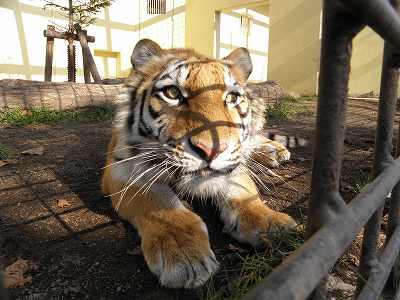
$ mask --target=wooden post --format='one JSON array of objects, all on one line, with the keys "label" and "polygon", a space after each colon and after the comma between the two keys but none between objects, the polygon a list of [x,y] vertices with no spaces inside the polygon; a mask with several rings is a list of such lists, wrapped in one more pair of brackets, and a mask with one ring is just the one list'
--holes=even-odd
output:
[{"label": "wooden post", "polygon": [[76,80],[76,73],[75,54],[75,47],[72,39],[69,39],[68,41],[67,52],[67,58],[68,68],[67,66],[68,80],[70,82],[75,82]]},{"label": "wooden post", "polygon": [[[85,54],[84,53],[83,46],[82,49],[82,55],[83,63],[84,79],[86,84],[91,83],[90,70],[88,62]],[[82,30],[83,33],[87,41],[87,32],[86,30]]]},{"label": "wooden post", "polygon": [[[54,42],[54,38],[48,37],[46,39],[46,49],[45,66],[45,70],[44,77],[45,81],[51,82],[52,78],[52,68],[53,56]],[[48,31],[54,31],[55,29],[55,27],[51,25],[48,25],[47,28]]]},{"label": "wooden post", "polygon": [[[70,82],[74,82],[76,81],[75,76],[75,53],[74,42],[72,36],[69,36],[68,39],[68,44],[67,53],[68,59],[67,57],[68,67],[68,81]],[[68,32],[72,35],[73,31],[73,9],[72,0],[69,0],[69,23]]]},{"label": "wooden post", "polygon": [[99,74],[93,57],[88,46],[88,42],[87,42],[85,34],[84,34],[79,25],[76,24],[76,30],[80,44],[81,44],[83,56],[86,56],[86,60],[95,83],[101,83],[101,79]]}]

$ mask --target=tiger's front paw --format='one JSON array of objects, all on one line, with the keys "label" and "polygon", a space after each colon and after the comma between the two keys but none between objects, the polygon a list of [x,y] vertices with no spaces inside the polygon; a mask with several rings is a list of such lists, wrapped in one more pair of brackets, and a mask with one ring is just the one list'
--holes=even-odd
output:
[{"label": "tiger's front paw", "polygon": [[279,163],[282,162],[290,160],[291,154],[289,150],[285,148],[281,148],[283,149],[277,150],[276,159]]},{"label": "tiger's front paw", "polygon": [[249,243],[255,248],[260,248],[265,246],[268,241],[268,235],[274,233],[290,230],[295,228],[297,224],[292,217],[287,214],[275,211],[267,207],[260,201],[260,205],[244,206],[238,208],[240,209],[229,212],[230,218],[224,218],[230,220],[225,223],[225,231],[229,232],[231,236],[241,242]]},{"label": "tiger's front paw", "polygon": [[206,226],[198,216],[191,212],[188,212],[183,215],[177,216],[173,219],[168,218],[158,224],[143,234],[142,239],[142,248],[144,256],[150,270],[158,276],[161,285],[172,288],[195,288],[203,285],[218,268],[219,264],[213,252],[210,247]]}]

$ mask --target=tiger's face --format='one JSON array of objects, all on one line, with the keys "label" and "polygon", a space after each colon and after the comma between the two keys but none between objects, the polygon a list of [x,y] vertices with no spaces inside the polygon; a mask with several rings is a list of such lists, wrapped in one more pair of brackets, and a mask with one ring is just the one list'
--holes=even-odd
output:
[{"label": "tiger's face", "polygon": [[[213,60],[200,55],[191,50],[179,49],[164,50],[150,40],[142,40],[136,45],[131,58],[133,70],[128,80],[129,109],[124,120],[126,140],[129,145],[148,145],[151,149],[159,148],[163,158],[180,170],[181,179],[209,178],[227,175],[237,168],[250,150],[250,138],[255,125],[252,114],[251,103],[244,89],[245,82],[252,70],[251,60],[247,50],[243,48],[237,49],[223,60]],[[162,163],[162,159],[154,159],[151,163]]]}]

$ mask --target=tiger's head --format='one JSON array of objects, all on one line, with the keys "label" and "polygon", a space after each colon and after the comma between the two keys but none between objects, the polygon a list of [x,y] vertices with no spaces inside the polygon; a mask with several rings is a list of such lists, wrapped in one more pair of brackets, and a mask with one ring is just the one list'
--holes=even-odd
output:
[{"label": "tiger's head", "polygon": [[[127,145],[141,149],[159,149],[165,161],[180,169],[180,180],[215,178],[229,174],[240,165],[251,150],[251,139],[257,130],[263,128],[264,118],[261,112],[265,109],[260,102],[255,103],[247,96],[245,84],[252,70],[252,65],[249,53],[246,48],[238,48],[222,60],[215,60],[186,49],[163,49],[153,41],[144,38],[136,44],[131,59],[133,70],[127,81],[127,106],[119,118],[119,123],[123,129]],[[163,161],[155,158],[149,163],[158,164]]]}]

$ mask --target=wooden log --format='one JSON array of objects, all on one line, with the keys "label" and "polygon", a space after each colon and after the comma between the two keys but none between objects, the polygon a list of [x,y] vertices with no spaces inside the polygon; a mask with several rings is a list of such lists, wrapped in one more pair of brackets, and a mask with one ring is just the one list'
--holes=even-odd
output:
[{"label": "wooden log", "polygon": [[272,80],[268,80],[268,81],[256,83],[248,83],[246,89],[252,98],[260,98],[268,108],[279,104],[284,97],[285,97],[285,93],[282,87],[277,82]]},{"label": "wooden log", "polygon": [[[84,55],[84,51],[82,47],[82,55],[83,63],[84,79],[87,84],[91,83],[90,71],[88,62],[86,58],[86,55]],[[87,40],[87,32],[86,30],[82,30],[82,31],[86,37]]]},{"label": "wooden log", "polygon": [[[46,48],[45,67],[45,72],[44,77],[45,81],[47,81],[51,82],[52,78],[52,68],[53,56],[54,42],[54,38],[48,37],[47,36],[46,43]],[[54,30],[54,26],[50,25],[47,26],[48,29],[46,30]]]},{"label": "wooden log", "polygon": [[101,79],[99,74],[93,57],[88,46],[88,44],[84,32],[80,29],[79,24],[76,28],[80,44],[81,44],[83,56],[86,56],[86,60],[95,83],[101,83]]},{"label": "wooden log", "polygon": [[[69,37],[69,35],[64,32],[60,32],[51,30],[44,30],[43,33],[44,37],[53,38],[64,39],[68,39]],[[93,36],[87,36],[87,42],[95,42],[95,37]],[[77,35],[75,34],[73,35],[72,36],[73,40],[78,41],[79,39]]]},{"label": "wooden log", "polygon": [[32,81],[15,79],[5,79],[0,81],[0,110],[6,108],[12,108],[19,107],[24,109],[45,108],[56,110],[62,110],[78,108],[82,108],[93,105],[98,105],[111,104],[117,102],[120,94],[127,90],[122,84],[116,85],[109,85],[89,84],[65,82],[61,83]]}]

